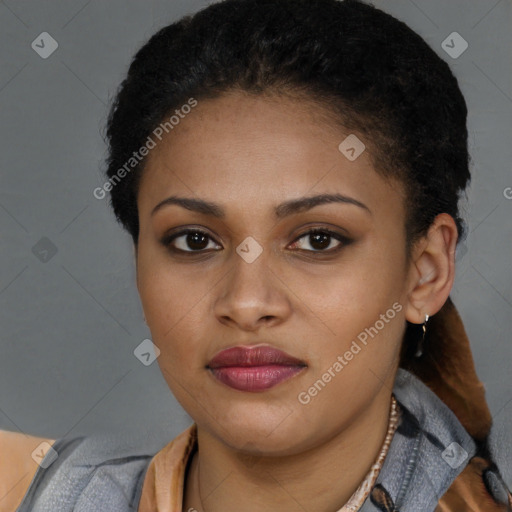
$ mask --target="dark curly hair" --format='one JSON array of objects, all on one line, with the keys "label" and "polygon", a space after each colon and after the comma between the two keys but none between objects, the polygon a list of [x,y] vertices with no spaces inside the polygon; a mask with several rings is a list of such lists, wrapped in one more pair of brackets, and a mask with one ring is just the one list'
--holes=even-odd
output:
[{"label": "dark curly hair", "polygon": [[225,0],[209,6],[158,31],[136,54],[120,87],[110,112],[107,127],[109,150],[107,175],[112,207],[117,218],[137,244],[139,224],[136,199],[144,158],[119,180],[119,171],[160,123],[191,98],[198,100],[217,97],[226,92],[237,90],[252,94],[287,94],[322,105],[342,127],[361,135],[368,148],[375,168],[382,176],[396,178],[404,184],[406,193],[406,221],[407,247],[426,232],[437,214],[445,212],[454,217],[460,237],[464,234],[463,223],[459,215],[458,200],[470,180],[466,122],[467,107],[457,81],[447,64],[427,44],[422,38],[402,22],[372,6],[357,0]]}]

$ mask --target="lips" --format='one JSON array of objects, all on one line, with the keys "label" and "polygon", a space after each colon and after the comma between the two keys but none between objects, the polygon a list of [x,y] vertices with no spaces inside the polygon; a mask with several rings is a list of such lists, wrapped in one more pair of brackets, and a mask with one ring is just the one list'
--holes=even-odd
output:
[{"label": "lips", "polygon": [[247,347],[238,346],[223,350],[213,357],[207,366],[215,378],[232,388],[243,391],[257,392],[269,389],[292,377],[307,367],[305,362],[273,347],[261,346]]}]

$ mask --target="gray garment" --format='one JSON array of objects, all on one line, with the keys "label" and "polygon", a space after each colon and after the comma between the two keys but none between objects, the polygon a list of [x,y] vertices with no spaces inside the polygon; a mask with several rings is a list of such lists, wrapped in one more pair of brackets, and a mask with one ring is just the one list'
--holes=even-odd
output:
[{"label": "gray garment", "polygon": [[[393,390],[402,411],[402,420],[394,436],[384,464],[376,483],[381,486],[380,494],[388,497],[394,504],[394,510],[401,512],[433,512],[439,500],[476,452],[476,444],[449,408],[416,377],[404,370],[399,369]],[[154,454],[130,455],[115,437],[93,436],[68,439],[58,439],[53,446],[59,457],[46,469],[39,467],[22,503],[16,512],[132,512],[137,510],[145,474]],[[369,497],[360,512],[379,512],[386,509],[377,507]]]},{"label": "gray garment", "polygon": [[42,469],[51,453],[47,453],[36,473],[22,502],[15,512],[133,512],[137,510],[145,474],[153,455],[142,455],[108,456],[108,453],[115,452],[119,445],[114,436],[99,435],[56,440],[52,447],[58,454],[58,458],[45,469]]}]

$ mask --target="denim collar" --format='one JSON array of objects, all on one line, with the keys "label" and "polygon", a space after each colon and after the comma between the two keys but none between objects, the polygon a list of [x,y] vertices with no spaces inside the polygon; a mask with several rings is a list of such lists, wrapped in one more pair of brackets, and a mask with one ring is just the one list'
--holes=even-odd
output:
[{"label": "denim collar", "polygon": [[400,406],[402,415],[399,426],[395,434],[383,466],[372,492],[363,505],[359,512],[425,512],[434,511],[439,501],[455,479],[464,469],[471,458],[475,455],[477,448],[473,439],[466,431],[452,411],[424,384],[415,376],[403,369],[398,369],[393,392]]}]

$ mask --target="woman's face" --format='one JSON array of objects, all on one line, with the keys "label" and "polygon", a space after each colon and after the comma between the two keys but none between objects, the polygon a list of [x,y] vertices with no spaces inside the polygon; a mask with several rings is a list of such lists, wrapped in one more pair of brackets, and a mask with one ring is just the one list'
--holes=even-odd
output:
[{"label": "woman's face", "polygon": [[[348,135],[330,122],[317,106],[287,98],[273,98],[232,93],[216,99],[202,101],[149,153],[138,196],[140,231],[137,253],[137,283],[145,315],[155,344],[161,352],[157,361],[172,392],[198,426],[236,450],[249,444],[260,452],[279,454],[299,453],[333,437],[372,409],[380,399],[387,411],[404,328],[409,274],[405,249],[405,211],[401,184],[386,181],[373,169],[367,149],[354,159],[360,149],[351,137],[339,148]],[[225,359],[222,371],[208,366],[214,356],[231,347],[259,345],[275,348],[300,361],[302,365],[272,364],[272,360],[250,358],[243,362]],[[294,208],[294,202],[327,194],[338,194],[341,200]],[[187,206],[164,201],[172,196],[198,201]],[[307,235],[312,228],[322,231],[318,234]]]}]

